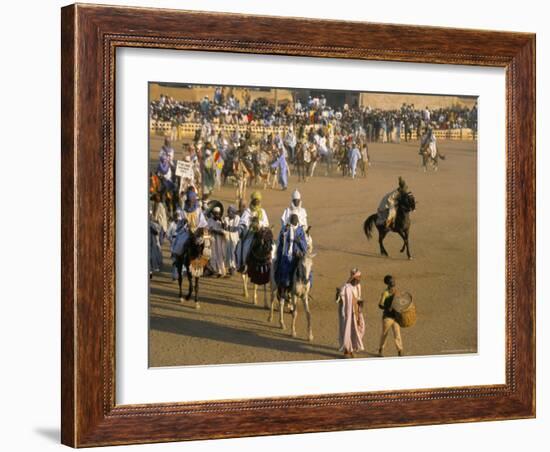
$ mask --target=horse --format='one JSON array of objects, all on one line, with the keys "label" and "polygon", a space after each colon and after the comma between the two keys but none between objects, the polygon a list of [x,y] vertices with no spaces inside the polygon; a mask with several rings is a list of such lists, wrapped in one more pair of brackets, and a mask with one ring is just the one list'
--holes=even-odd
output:
[{"label": "horse", "polygon": [[237,189],[236,190],[236,202],[238,203],[246,197],[246,191],[248,183],[248,179],[249,175],[248,171],[242,160],[237,158],[233,160],[233,173],[235,177]]},{"label": "horse", "polygon": [[388,232],[394,232],[400,235],[404,242],[400,251],[402,254],[406,249],[408,260],[412,259],[409,246],[410,214],[416,207],[416,202],[412,193],[408,192],[403,192],[398,197],[396,203],[396,215],[394,221],[389,227],[385,224],[377,224],[378,213],[374,213],[365,220],[364,225],[364,231],[369,241],[372,236],[372,229],[374,224],[378,228],[380,252],[382,256],[389,256],[385,248],[384,249],[383,241]]},{"label": "horse", "polygon": [[158,196],[161,201],[165,204],[167,212],[170,216],[173,215],[176,209],[179,202],[178,192],[175,186],[169,187],[167,182],[166,182],[156,174],[150,174],[150,180],[149,187],[150,199],[154,199]]},{"label": "horse", "polygon": [[182,289],[183,275],[183,268],[185,268],[189,285],[188,292],[184,300],[190,300],[194,290],[195,294],[194,300],[196,309],[200,308],[198,297],[199,287],[199,278],[202,274],[209,260],[209,241],[204,228],[200,228],[193,232],[189,232],[189,237],[186,241],[183,247],[183,252],[179,255],[175,255],[175,263],[178,274],[179,296],[180,302],[183,303],[184,301]]},{"label": "horse", "polygon": [[[279,302],[279,324],[283,331],[286,327],[284,320],[284,308],[285,300],[287,300],[292,314],[291,336],[296,338],[296,323],[298,311],[297,300],[300,299],[304,306],[308,322],[308,340],[312,342],[313,336],[310,307],[309,306],[313,260],[315,256],[312,252],[313,248],[313,241],[310,234],[311,227],[307,227],[306,234],[307,249],[306,253],[297,260],[296,266],[293,272],[291,283],[289,287],[277,287],[277,295],[272,302],[268,321],[272,322],[275,303],[275,299]],[[272,282],[275,287],[275,281]]]},{"label": "horse", "polygon": [[237,182],[236,201],[238,205],[242,199],[246,199],[246,189],[251,183],[254,177],[254,171],[252,162],[247,157],[243,150],[244,155],[240,155],[236,154],[233,159],[233,174],[235,177]]},{"label": "horse", "polygon": [[271,169],[272,155],[270,151],[269,147],[261,147],[258,151],[253,154],[254,174],[254,178],[256,183],[261,183],[264,190],[277,179],[274,175],[276,170]]},{"label": "horse", "polygon": [[313,342],[313,334],[310,308],[309,304],[310,296],[312,270],[314,254],[312,254],[313,248],[313,242],[310,233],[310,226],[306,233],[306,238],[308,246],[306,254],[299,259],[293,276],[292,287],[292,320],[291,333],[292,337],[296,337],[296,323],[298,311],[298,299],[302,301],[306,314],[308,325],[308,340]]},{"label": "horse", "polygon": [[247,300],[249,296],[248,289],[248,279],[253,283],[254,290],[253,295],[253,304],[257,305],[257,290],[258,286],[264,286],[264,307],[268,309],[267,294],[267,283],[271,284],[270,293],[272,293],[272,262],[274,242],[273,233],[271,227],[264,227],[254,232],[248,232],[252,237],[252,242],[246,260],[246,265],[242,273],[243,289],[243,295]]}]

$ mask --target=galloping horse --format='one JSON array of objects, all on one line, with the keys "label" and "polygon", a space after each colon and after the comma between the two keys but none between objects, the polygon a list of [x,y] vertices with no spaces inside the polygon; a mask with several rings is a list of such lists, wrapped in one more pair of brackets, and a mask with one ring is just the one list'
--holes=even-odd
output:
[{"label": "galloping horse", "polygon": [[408,259],[412,259],[410,252],[409,245],[410,213],[416,209],[416,202],[414,196],[409,192],[399,194],[397,199],[396,212],[395,218],[389,227],[385,224],[377,224],[378,213],[375,213],[367,218],[364,223],[364,232],[369,240],[372,236],[372,229],[375,224],[378,230],[379,238],[380,253],[385,256],[389,256],[384,246],[383,241],[388,232],[394,232],[400,235],[404,242],[400,251],[401,253],[406,250]]},{"label": "galloping horse", "polygon": [[189,285],[188,293],[184,299],[190,300],[194,289],[195,295],[194,300],[196,309],[200,308],[198,299],[199,283],[199,277],[202,276],[204,269],[209,260],[210,249],[206,246],[209,241],[204,228],[199,228],[194,233],[190,232],[189,237],[185,243],[182,254],[175,257],[175,263],[178,274],[179,295],[180,303],[184,301],[182,290],[182,284],[183,280],[182,271],[185,268]]},{"label": "galloping horse", "polygon": [[[252,282],[254,288],[253,297],[253,304],[257,305],[257,292],[258,286],[264,286],[264,307],[268,309],[269,305],[267,299],[267,286],[268,282],[272,286],[272,261],[274,241],[272,229],[269,227],[264,227],[254,232],[250,231],[245,234],[252,234],[252,240],[248,255],[246,259],[246,265],[242,274],[243,288],[243,295],[247,300],[249,296],[248,289],[248,281]],[[270,287],[270,293],[272,292]]]}]

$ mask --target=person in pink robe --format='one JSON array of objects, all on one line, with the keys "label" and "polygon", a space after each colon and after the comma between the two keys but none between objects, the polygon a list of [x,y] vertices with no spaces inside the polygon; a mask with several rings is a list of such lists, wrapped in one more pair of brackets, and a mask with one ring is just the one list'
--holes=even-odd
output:
[{"label": "person in pink robe", "polygon": [[345,358],[354,358],[354,352],[364,351],[363,338],[365,331],[365,323],[363,315],[363,301],[361,297],[361,284],[360,286],[361,272],[355,268],[350,271],[350,277],[345,285],[337,291],[337,298],[339,317],[339,351],[343,352]]}]

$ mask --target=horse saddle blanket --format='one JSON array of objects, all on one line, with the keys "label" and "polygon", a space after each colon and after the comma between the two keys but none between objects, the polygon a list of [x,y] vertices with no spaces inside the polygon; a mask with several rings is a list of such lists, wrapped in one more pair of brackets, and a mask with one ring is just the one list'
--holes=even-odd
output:
[{"label": "horse saddle blanket", "polygon": [[271,266],[268,264],[262,264],[250,265],[250,262],[247,268],[247,273],[249,277],[251,282],[257,285],[263,285],[267,284],[270,280],[271,272]]}]

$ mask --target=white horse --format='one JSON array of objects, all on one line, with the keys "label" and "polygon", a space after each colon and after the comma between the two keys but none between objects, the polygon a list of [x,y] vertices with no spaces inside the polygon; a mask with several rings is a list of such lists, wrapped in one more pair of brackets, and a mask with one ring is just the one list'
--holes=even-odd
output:
[{"label": "white horse", "polygon": [[[311,288],[311,276],[314,254],[312,253],[313,249],[313,241],[309,233],[310,227],[306,231],[307,250],[306,254],[298,260],[296,268],[294,272],[290,290],[288,296],[288,301],[292,314],[292,320],[291,333],[292,337],[296,337],[296,323],[298,311],[298,298],[302,301],[307,318],[308,324],[308,340],[313,342],[313,337],[311,315],[309,303],[310,297],[309,293]],[[274,301],[278,299],[279,309],[279,324],[283,331],[286,327],[284,320],[284,314],[285,296],[280,296],[274,297],[272,291],[272,299],[270,313],[268,320],[270,323],[273,319]],[[276,287],[273,276],[275,271],[272,271],[272,287]],[[276,267],[273,264],[272,270]]]}]

